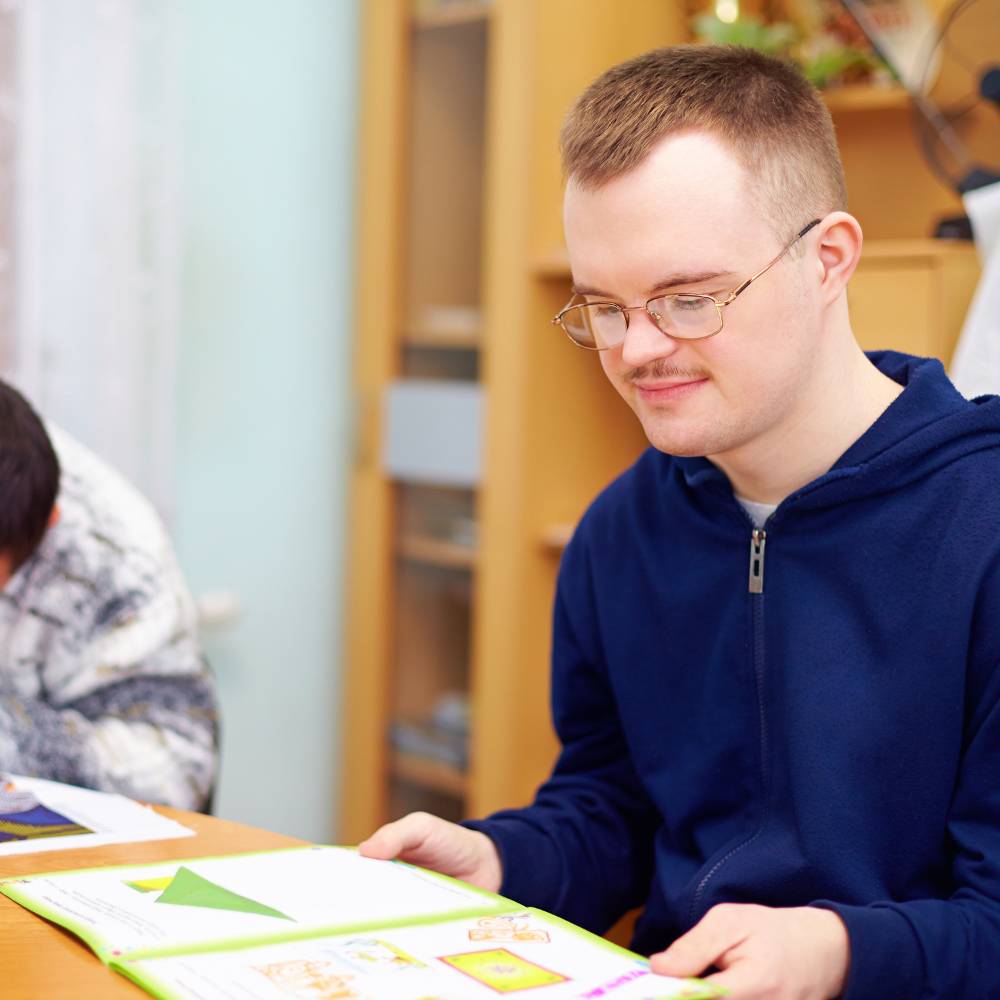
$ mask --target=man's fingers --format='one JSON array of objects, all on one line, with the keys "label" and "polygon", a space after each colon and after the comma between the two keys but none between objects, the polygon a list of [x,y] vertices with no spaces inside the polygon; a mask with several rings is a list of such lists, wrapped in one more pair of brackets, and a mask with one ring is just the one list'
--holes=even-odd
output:
[{"label": "man's fingers", "polygon": [[651,956],[651,968],[655,973],[677,977],[697,976],[712,965],[725,966],[725,954],[741,943],[746,936],[740,911],[744,908],[738,904],[722,904],[711,909],[696,926],[676,940],[663,952]]},{"label": "man's fingers", "polygon": [[776,995],[781,985],[778,976],[778,969],[765,968],[748,961],[736,961],[727,969],[704,978],[707,984],[725,990],[735,1000],[758,1000]]},{"label": "man's fingers", "polygon": [[384,825],[358,845],[358,851],[362,856],[375,859],[388,860],[396,857],[398,853],[397,841],[398,837]]},{"label": "man's fingers", "polygon": [[502,880],[502,867],[496,847],[485,834],[467,829],[426,813],[411,813],[401,819],[383,826],[359,845],[359,853],[365,857],[383,860],[398,859],[420,865],[495,892],[499,890]]},{"label": "man's fingers", "polygon": [[714,964],[720,952],[727,949],[718,940],[716,936],[708,933],[698,925],[676,941],[664,952],[651,956],[651,969],[658,974],[679,977],[697,976],[710,966]]},{"label": "man's fingers", "polygon": [[430,817],[420,813],[414,813],[381,827],[358,846],[359,853],[366,857],[385,860],[397,858],[421,846],[428,837]]}]

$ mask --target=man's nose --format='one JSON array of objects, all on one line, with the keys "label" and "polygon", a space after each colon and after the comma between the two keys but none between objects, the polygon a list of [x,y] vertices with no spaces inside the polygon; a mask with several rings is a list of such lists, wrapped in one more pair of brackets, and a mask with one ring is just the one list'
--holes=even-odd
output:
[{"label": "man's nose", "polygon": [[638,368],[655,360],[670,356],[678,350],[678,341],[662,332],[643,308],[631,309],[629,324],[621,350],[622,362],[632,368]]}]

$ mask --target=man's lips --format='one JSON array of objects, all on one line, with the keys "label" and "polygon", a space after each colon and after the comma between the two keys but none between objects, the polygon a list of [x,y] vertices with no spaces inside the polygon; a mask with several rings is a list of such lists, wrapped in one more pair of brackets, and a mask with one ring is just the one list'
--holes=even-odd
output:
[{"label": "man's lips", "polygon": [[644,400],[652,402],[678,399],[695,392],[708,382],[708,377],[662,380],[650,380],[638,381],[633,383],[640,395]]}]

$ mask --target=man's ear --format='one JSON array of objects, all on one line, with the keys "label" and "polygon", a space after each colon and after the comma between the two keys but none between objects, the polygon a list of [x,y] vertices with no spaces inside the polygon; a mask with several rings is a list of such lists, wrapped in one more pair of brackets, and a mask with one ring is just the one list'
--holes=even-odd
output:
[{"label": "man's ear", "polygon": [[54,504],[48,520],[48,529],[54,527],[58,522],[61,516],[61,510],[58,503]]},{"label": "man's ear", "polygon": [[837,211],[826,216],[817,228],[817,264],[820,289],[824,305],[828,305],[837,300],[844,291],[860,260],[863,238],[861,227],[857,220],[847,212]]}]

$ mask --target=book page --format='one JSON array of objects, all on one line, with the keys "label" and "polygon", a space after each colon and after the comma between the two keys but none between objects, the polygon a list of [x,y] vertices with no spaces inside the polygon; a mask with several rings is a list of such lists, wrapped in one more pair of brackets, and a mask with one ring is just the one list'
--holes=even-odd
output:
[{"label": "book page", "polygon": [[511,908],[512,903],[462,883],[402,863],[370,860],[347,848],[311,846],[269,852],[37,875],[0,882],[0,891],[25,906],[74,932],[105,961],[138,950],[184,948],[208,944],[267,940],[409,920],[418,916],[436,916]]},{"label": "book page", "polygon": [[681,980],[652,975],[647,961],[541,911],[527,910],[501,914],[473,916],[433,924],[382,929],[231,951],[123,961],[114,967],[157,996],[173,1000],[385,1000],[472,1000],[525,991],[548,1000],[658,1000],[662,998],[709,998],[720,993],[698,980]]},{"label": "book page", "polygon": [[0,856],[96,846],[104,844],[172,839],[194,835],[193,831],[137,802],[120,795],[100,792],[46,780],[15,775],[0,776]]}]

